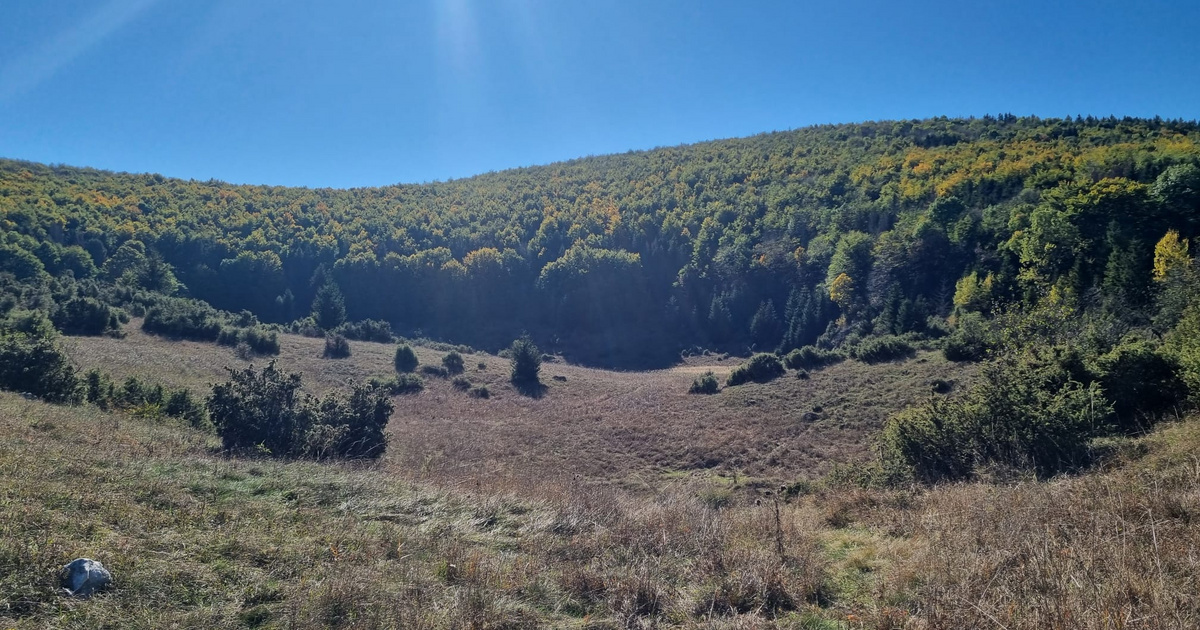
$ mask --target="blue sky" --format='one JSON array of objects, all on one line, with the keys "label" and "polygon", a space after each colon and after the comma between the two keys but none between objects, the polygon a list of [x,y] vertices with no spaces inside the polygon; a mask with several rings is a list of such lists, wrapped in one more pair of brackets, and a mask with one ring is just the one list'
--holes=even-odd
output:
[{"label": "blue sky", "polygon": [[833,122],[1005,113],[1057,116],[1083,114],[1200,119],[1200,1],[1042,2],[654,0],[9,0],[0,19],[0,157],[240,183],[346,187],[443,180],[512,167]]}]

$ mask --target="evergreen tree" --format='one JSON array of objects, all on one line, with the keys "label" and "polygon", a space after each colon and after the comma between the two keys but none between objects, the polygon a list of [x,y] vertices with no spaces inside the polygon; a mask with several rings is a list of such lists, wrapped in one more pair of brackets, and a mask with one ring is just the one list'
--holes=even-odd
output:
[{"label": "evergreen tree", "polygon": [[539,384],[539,379],[541,360],[541,355],[540,351],[527,334],[514,341],[510,349],[512,366],[511,381],[521,387],[535,386]]},{"label": "evergreen tree", "polygon": [[752,339],[759,349],[774,349],[779,342],[783,332],[782,325],[772,301],[768,300],[760,305],[751,321],[750,331]]},{"label": "evergreen tree", "polygon": [[314,298],[312,308],[312,316],[317,326],[324,330],[332,330],[346,321],[346,312],[343,295],[335,282],[328,281],[318,290]]}]

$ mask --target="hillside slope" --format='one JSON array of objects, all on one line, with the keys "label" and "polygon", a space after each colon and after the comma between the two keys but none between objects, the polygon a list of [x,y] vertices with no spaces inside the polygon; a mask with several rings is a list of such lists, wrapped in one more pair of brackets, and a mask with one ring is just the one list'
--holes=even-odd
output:
[{"label": "hillside slope", "polygon": [[[544,346],[584,361],[631,366],[664,366],[689,346],[786,350],[818,340],[834,344],[863,335],[927,333],[928,317],[1023,302],[1050,290],[1082,299],[1101,289],[1115,311],[1137,320],[1147,307],[1153,245],[1171,228],[1188,238],[1200,234],[1200,131],[1195,123],[1141,119],[1044,119],[1004,116],[837,125],[580,160],[441,183],[346,190],[238,186],[0,160],[0,269],[25,279],[70,270],[76,278],[95,276],[153,290],[184,291],[226,310],[248,309],[265,321],[286,322],[307,316],[316,290],[332,281],[344,295],[349,319],[385,319],[400,329],[497,350],[526,329]],[[186,289],[167,281],[164,269],[128,275],[138,258],[161,256]]]}]

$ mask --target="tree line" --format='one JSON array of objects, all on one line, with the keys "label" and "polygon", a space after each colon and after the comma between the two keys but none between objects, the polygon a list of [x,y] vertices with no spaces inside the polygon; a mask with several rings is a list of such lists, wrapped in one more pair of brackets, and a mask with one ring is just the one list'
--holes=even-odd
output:
[{"label": "tree line", "polygon": [[8,308],[50,307],[102,329],[96,308],[154,302],[160,296],[195,298],[227,313],[248,312],[257,322],[325,329],[370,319],[412,336],[436,337],[496,350],[527,329],[543,347],[583,362],[623,366],[661,365],[693,347],[782,352],[814,344],[831,349],[881,335],[937,336],[962,313],[984,313],[1050,293],[1152,327],[1159,308],[1151,278],[1155,245],[1170,231],[1187,240],[1200,233],[1200,132],[1194,122],[1122,118],[1039,119],[1004,116],[823,126],[737,139],[585,159],[446,182],[343,190],[241,186],[0,160],[0,267]]}]

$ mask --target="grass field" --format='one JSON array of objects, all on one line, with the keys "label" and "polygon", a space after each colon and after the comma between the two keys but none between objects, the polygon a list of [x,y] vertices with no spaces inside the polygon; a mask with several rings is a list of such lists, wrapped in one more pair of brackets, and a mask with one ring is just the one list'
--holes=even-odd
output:
[{"label": "grass field", "polygon": [[[925,353],[907,362],[873,365],[845,362],[801,380],[792,376],[701,397],[684,393],[696,374],[729,367],[736,359],[694,358],[671,370],[640,373],[604,372],[550,361],[543,366],[544,396],[527,398],[508,386],[508,361],[491,355],[466,356],[466,377],[492,391],[491,399],[471,398],[444,379],[428,378],[424,393],[397,397],[388,456],[368,465],[225,457],[213,435],[175,424],[82,407],[58,407],[0,392],[0,628],[640,628],[945,629],[1186,629],[1200,626],[1200,418],[1165,424],[1148,437],[1116,441],[1104,468],[1073,478],[868,490],[819,476],[833,464],[867,458],[872,434],[889,412],[928,392],[929,378],[970,379],[970,372]],[[240,360],[230,348],[150,338],[133,328],[126,339],[69,338],[72,356],[82,365],[204,391]],[[303,372],[313,392],[391,371],[392,346],[355,342],[350,360],[321,359],[322,340],[284,336],[280,364]],[[88,601],[68,599],[55,591],[57,568],[82,555],[100,560],[114,572],[114,588]],[[418,346],[421,362],[438,364],[443,353]],[[800,419],[818,405],[817,419]]]},{"label": "grass field", "polygon": [[[580,479],[632,489],[655,489],[682,476],[757,479],[768,485],[824,475],[834,464],[861,461],[870,456],[871,437],[888,415],[930,394],[931,379],[969,379],[970,368],[947,362],[935,353],[926,353],[906,362],[869,365],[849,361],[814,373],[805,381],[790,374],[771,383],[739,385],[712,396],[686,394],[692,380],[706,369],[725,374],[740,360],[697,357],[673,369],[647,372],[613,372],[548,361],[542,368],[545,395],[535,399],[520,394],[509,383],[509,360],[486,354],[465,355],[466,376],[473,384],[488,386],[489,399],[472,398],[445,379],[427,377],[425,392],[397,398],[387,463],[393,472],[474,484],[519,485]],[[245,365],[232,349],[204,343],[170,341],[142,333],[134,321],[126,338],[80,337],[68,339],[72,357],[86,368],[97,367],[122,378],[132,375],[207,392],[210,385],[225,377],[224,368]],[[353,356],[342,360],[322,359],[323,340],[284,334],[278,363],[285,369],[303,372],[307,386],[317,392],[376,375],[392,375],[393,345],[351,341]],[[416,346],[420,362],[439,365],[443,352]]]},{"label": "grass field", "polygon": [[[210,435],[186,428],[79,407],[57,407],[0,393],[0,627],[8,628],[536,628],[690,627],[695,628],[1193,628],[1200,624],[1200,527],[1200,421],[1180,422],[1125,446],[1108,470],[1076,478],[1005,485],[974,483],[922,490],[867,490],[818,484],[776,507],[774,497],[727,492],[696,481],[679,481],[647,494],[572,483],[481,490],[400,478],[383,467],[223,458]],[[79,556],[98,558],[115,573],[114,588],[86,602],[65,598],[54,591],[56,568]]]}]

